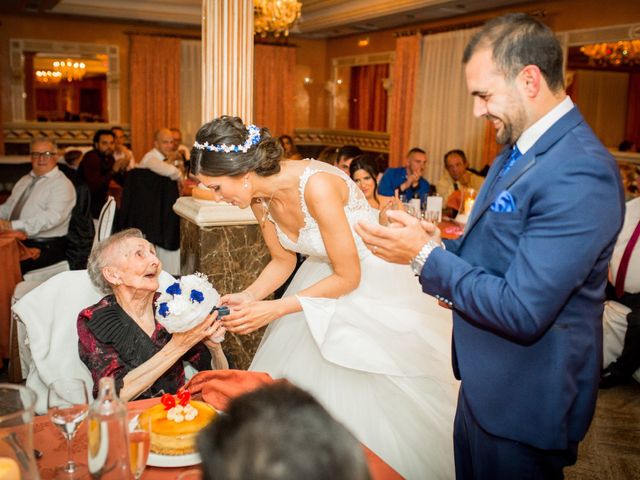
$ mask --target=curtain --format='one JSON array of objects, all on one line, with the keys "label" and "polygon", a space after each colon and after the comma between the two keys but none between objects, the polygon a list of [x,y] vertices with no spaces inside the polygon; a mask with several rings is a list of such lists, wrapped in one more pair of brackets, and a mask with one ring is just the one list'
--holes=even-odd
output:
[{"label": "curtain", "polygon": [[630,75],[628,87],[627,108],[626,122],[625,135],[625,139],[630,141],[636,145],[640,150],[640,74],[635,73]]},{"label": "curtain", "polygon": [[257,44],[254,47],[254,117],[256,125],[269,128],[272,135],[277,136],[284,134],[292,134],[294,127],[294,114],[293,110],[295,89],[294,81],[295,77],[296,53],[295,48],[280,46]]},{"label": "curtain", "polygon": [[437,182],[444,170],[443,156],[449,149],[464,149],[471,167],[482,168],[486,121],[475,118],[473,114],[473,99],[467,90],[462,59],[464,48],[477,29],[466,29],[425,36],[422,42],[422,50],[415,103],[419,107],[414,109],[411,145],[423,148],[427,153],[429,159],[423,175],[432,183]]},{"label": "curtain", "polygon": [[617,147],[623,139],[627,114],[627,91],[629,84],[629,74],[625,73],[590,70],[577,70],[574,81],[578,83],[579,89],[574,91],[573,100],[578,106],[586,121],[594,131],[602,143],[608,147]]},{"label": "curtain", "polygon": [[389,167],[396,167],[404,164],[406,152],[410,149],[410,140],[412,115],[415,96],[416,80],[420,59],[421,35],[415,35],[396,38],[395,58],[393,69],[393,86],[390,110],[390,128]]},{"label": "curtain", "polygon": [[180,102],[180,39],[140,35],[131,35],[130,71],[131,79],[131,141],[135,158],[139,161],[152,146],[153,140],[153,134],[157,129],[165,127],[169,128],[179,126]]},{"label": "curtain", "polygon": [[389,72],[389,64],[374,64],[370,65],[355,66],[351,68],[350,89],[349,129],[386,132],[387,108],[387,93],[383,85],[384,80],[388,78]]},{"label": "curtain", "polygon": [[197,40],[182,40],[181,45],[180,78],[180,124],[179,126],[182,131],[183,144],[190,148],[195,138],[195,134],[202,124],[202,72],[201,41]]}]

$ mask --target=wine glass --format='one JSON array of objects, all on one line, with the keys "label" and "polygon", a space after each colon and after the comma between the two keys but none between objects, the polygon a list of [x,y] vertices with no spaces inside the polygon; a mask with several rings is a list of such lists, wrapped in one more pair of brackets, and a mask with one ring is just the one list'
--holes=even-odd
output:
[{"label": "wine glass", "polygon": [[67,463],[56,471],[56,478],[72,479],[87,475],[87,466],[75,463],[72,459],[72,442],[79,427],[86,418],[88,413],[88,398],[86,385],[83,380],[74,378],[56,380],[48,386],[48,413],[52,422],[61,432],[67,443]]},{"label": "wine glass", "polygon": [[129,449],[130,467],[133,478],[137,480],[141,478],[146,466],[150,448],[151,417],[148,415],[141,417],[142,410],[128,410],[128,437]]}]

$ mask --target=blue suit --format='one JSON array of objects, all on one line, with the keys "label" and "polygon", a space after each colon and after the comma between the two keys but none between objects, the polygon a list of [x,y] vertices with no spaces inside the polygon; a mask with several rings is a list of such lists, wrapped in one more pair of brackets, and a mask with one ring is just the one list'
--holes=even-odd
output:
[{"label": "blue suit", "polygon": [[[479,194],[463,237],[457,241],[446,243],[447,250],[435,249],[428,258],[419,278],[424,292],[453,302],[453,361],[455,374],[462,381],[461,394],[477,424],[492,435],[546,450],[567,448],[584,438],[594,413],[602,351],[601,321],[608,262],[623,220],[624,200],[617,165],[575,107],[557,121],[500,179],[498,174],[509,155],[508,148],[496,159]],[[496,198],[504,198],[504,192],[515,204],[508,209],[490,208]]]}]

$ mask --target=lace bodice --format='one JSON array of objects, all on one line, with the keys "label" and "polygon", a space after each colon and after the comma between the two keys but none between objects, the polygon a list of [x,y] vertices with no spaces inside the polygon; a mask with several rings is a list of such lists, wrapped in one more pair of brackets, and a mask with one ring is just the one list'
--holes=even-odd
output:
[{"label": "lace bodice", "polygon": [[300,229],[297,242],[293,242],[280,228],[270,215],[266,217],[274,223],[280,243],[286,249],[310,256],[327,258],[327,254],[317,222],[310,214],[304,198],[305,188],[310,177],[319,172],[324,172],[339,176],[347,184],[349,191],[348,203],[343,207],[354,237],[359,257],[370,254],[360,237],[353,228],[359,219],[366,219],[373,222],[377,222],[377,217],[361,191],[356,185],[344,172],[337,168],[323,162],[311,160],[300,177],[299,190],[300,205],[304,216],[304,226]]}]

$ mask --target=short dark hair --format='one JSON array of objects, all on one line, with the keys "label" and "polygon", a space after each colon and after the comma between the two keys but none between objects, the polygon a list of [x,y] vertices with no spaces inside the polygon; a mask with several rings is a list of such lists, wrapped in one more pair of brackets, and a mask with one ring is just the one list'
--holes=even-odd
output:
[{"label": "short dark hair", "polygon": [[514,79],[523,68],[528,65],[537,65],[550,89],[555,93],[564,87],[563,72],[563,55],[561,45],[551,29],[540,21],[526,14],[520,13],[514,13],[498,17],[486,23],[482,29],[473,36],[465,48],[463,56],[463,63],[467,64],[475,52],[481,49],[490,48],[495,65],[507,79]]},{"label": "short dark hair", "polygon": [[220,479],[231,480],[318,480],[332,478],[344,480],[364,480],[370,477],[363,450],[357,440],[339,423],[307,392],[286,382],[276,382],[235,398],[231,401],[225,414],[219,416],[198,435],[197,444],[203,463],[203,475],[206,480]]},{"label": "short dark hair", "polygon": [[108,135],[114,137],[114,135],[112,131],[107,129],[100,129],[95,132],[93,139],[93,144],[95,148],[100,141],[100,137],[104,135]]},{"label": "short dark hair", "polygon": [[363,154],[363,151],[359,147],[352,145],[345,145],[338,150],[338,154],[336,159],[336,163],[340,161],[343,158],[350,158],[352,159],[358,156]]},{"label": "short dark hair", "polygon": [[468,163],[466,155],[464,151],[460,149],[453,149],[445,153],[444,158],[444,163],[445,169],[447,166],[447,161],[450,155],[457,155],[462,158],[463,162],[466,164]]},{"label": "short dark hair", "polygon": [[112,126],[111,129],[112,134],[115,130],[123,131],[121,132],[125,133],[124,128],[120,126]]},{"label": "short dark hair", "polygon": [[418,147],[414,147],[410,149],[407,154],[407,157],[414,153],[420,153],[426,155],[426,151]]},{"label": "short dark hair", "polygon": [[[208,176],[235,176],[244,174],[251,171],[260,176],[269,176],[280,172],[280,161],[283,154],[283,150],[277,138],[273,138],[267,128],[260,128],[260,141],[255,145],[250,146],[247,152],[215,152],[205,149],[192,148],[191,155],[192,172],[196,174],[201,173]],[[243,145],[248,137],[248,130],[240,117],[222,116],[203,125],[196,134],[196,140],[199,144],[220,145]]]}]

